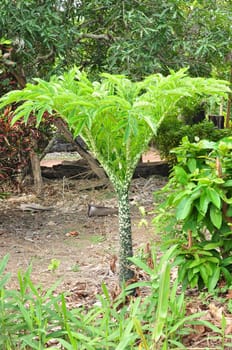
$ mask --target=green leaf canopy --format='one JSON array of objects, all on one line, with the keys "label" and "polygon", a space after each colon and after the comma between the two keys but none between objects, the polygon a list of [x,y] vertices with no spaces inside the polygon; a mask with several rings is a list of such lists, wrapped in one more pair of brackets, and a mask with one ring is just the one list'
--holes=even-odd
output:
[{"label": "green leaf canopy", "polygon": [[90,149],[106,171],[115,188],[128,188],[135,168],[138,161],[165,116],[177,109],[179,100],[198,94],[203,95],[219,94],[224,95],[229,91],[226,82],[213,79],[195,78],[188,77],[184,68],[177,72],[172,72],[166,78],[160,74],[154,74],[139,82],[134,82],[122,75],[112,75],[105,73],[101,75],[101,81],[91,82],[85,73],[75,68],[59,77],[52,77],[49,82],[36,78],[34,84],[28,84],[23,90],[10,92],[0,99],[0,107],[16,102],[23,102],[15,111],[14,122],[22,117],[27,121],[32,112],[37,116],[38,125],[41,121],[45,111],[61,116],[68,124],[74,136],[81,135]]}]

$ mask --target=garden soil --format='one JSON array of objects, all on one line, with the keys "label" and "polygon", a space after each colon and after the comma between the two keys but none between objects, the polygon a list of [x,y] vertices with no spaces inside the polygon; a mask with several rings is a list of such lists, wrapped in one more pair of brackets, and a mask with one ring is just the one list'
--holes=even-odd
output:
[{"label": "garden soil", "polygon": [[[101,291],[101,286],[104,281],[111,289],[118,289],[118,262],[117,257],[119,248],[118,239],[118,216],[114,215],[98,217],[88,217],[88,205],[92,205],[117,208],[117,201],[112,186],[101,186],[101,180],[74,180],[70,179],[56,180],[44,179],[43,195],[38,198],[33,193],[33,186],[25,186],[25,193],[8,197],[0,202],[0,259],[6,254],[10,255],[7,270],[13,275],[8,285],[17,289],[17,270],[25,271],[32,265],[32,271],[31,275],[33,282],[47,288],[59,279],[58,291],[74,292],[79,293],[81,297],[88,298]],[[135,251],[143,250],[148,243],[152,244],[157,238],[154,234],[154,228],[151,223],[153,216],[153,193],[167,182],[165,178],[154,176],[149,178],[134,179],[130,189],[132,223],[133,245]],[[60,159],[51,159],[43,160],[43,165],[50,166],[58,163]],[[27,206],[40,205],[44,210],[31,209]],[[147,216],[142,216],[139,207],[144,207]],[[148,161],[155,156],[151,155],[145,156],[144,161]]]}]

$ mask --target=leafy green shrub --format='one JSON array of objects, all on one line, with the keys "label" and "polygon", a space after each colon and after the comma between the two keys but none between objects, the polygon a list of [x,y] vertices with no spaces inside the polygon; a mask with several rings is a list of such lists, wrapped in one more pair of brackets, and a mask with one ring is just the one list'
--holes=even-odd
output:
[{"label": "leafy green shrub", "polygon": [[232,262],[231,258],[227,259],[223,259],[218,250],[220,248],[221,242],[207,242],[205,241],[200,243],[189,246],[181,245],[179,241],[178,245],[179,249],[176,253],[176,257],[174,263],[178,268],[178,273],[179,281],[181,281],[184,290],[188,285],[192,288],[197,287],[201,288],[207,287],[208,291],[211,292],[215,289],[220,277],[220,275],[224,273],[227,278],[228,285],[231,285],[232,279],[227,265],[231,266]]},{"label": "leafy green shrub", "polygon": [[197,101],[193,99],[189,99],[189,104],[185,105],[187,106],[182,106],[181,111],[181,120],[183,120],[185,124],[189,125],[193,125],[204,121],[205,117],[205,110],[204,105],[206,104],[199,99]]},{"label": "leafy green shrub", "polygon": [[160,126],[156,137],[154,141],[154,145],[159,151],[161,157],[167,160],[172,164],[176,163],[176,155],[170,152],[172,149],[179,146],[183,137],[187,136],[191,142],[195,142],[196,138],[203,139],[207,139],[213,141],[217,141],[223,137],[228,136],[232,134],[232,129],[216,129],[213,123],[206,120],[200,123],[191,125],[187,125],[182,121],[173,116],[174,117],[168,117],[164,119]]},{"label": "leafy green shrub", "polygon": [[158,225],[161,222],[166,222],[171,218],[171,225],[167,227],[172,240],[168,244],[172,244],[176,242],[179,246],[179,250],[176,255],[176,264],[179,268],[179,280],[185,288],[188,284],[192,287],[199,287],[206,286],[211,292],[221,277],[224,277],[229,285],[232,283],[231,273],[232,269],[232,232],[231,228],[232,220],[232,182],[231,178],[232,172],[232,137],[223,138],[217,142],[202,140],[196,143],[190,143],[186,136],[181,145],[173,151],[177,157],[177,164],[173,169],[170,180],[163,190],[168,193],[168,197],[166,201],[160,209],[161,213],[154,220]]},{"label": "leafy green shrub", "polygon": [[[182,338],[192,332],[191,327],[192,325],[201,324],[202,321],[197,321],[202,314],[200,313],[186,316],[186,303],[184,299],[184,293],[179,294],[177,291],[178,286],[178,282],[176,279],[171,287],[170,274],[171,269],[170,258],[174,255],[178,245],[174,245],[167,250],[157,263],[156,254],[157,253],[153,248],[152,253],[152,262],[153,268],[150,267],[140,259],[135,257],[131,259],[133,263],[147,273],[151,280],[137,283],[128,287],[130,288],[147,286],[151,289],[151,294],[143,300],[139,315],[137,315],[134,321],[136,330],[141,338],[141,349],[185,349],[182,343]],[[210,329],[212,325],[210,323],[206,322],[206,323]]]}]

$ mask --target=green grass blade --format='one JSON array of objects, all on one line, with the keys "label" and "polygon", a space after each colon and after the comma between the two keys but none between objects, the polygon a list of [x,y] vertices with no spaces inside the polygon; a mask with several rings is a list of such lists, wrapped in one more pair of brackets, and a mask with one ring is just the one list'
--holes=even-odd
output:
[{"label": "green grass blade", "polygon": [[170,285],[170,270],[171,270],[169,262],[165,262],[162,269],[160,279],[160,283],[158,299],[158,303],[156,315],[156,319],[155,326],[153,334],[153,338],[157,343],[161,336],[162,336],[168,312],[169,305]]}]

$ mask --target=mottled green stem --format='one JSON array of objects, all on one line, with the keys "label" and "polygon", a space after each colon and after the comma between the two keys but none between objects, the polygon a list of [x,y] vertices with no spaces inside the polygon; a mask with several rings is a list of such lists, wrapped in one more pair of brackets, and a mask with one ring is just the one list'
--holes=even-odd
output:
[{"label": "mottled green stem", "polygon": [[132,278],[133,278],[134,274],[130,267],[131,263],[128,260],[128,258],[133,256],[132,240],[131,223],[130,209],[128,189],[122,189],[119,191],[117,191],[118,196],[119,214],[119,241],[120,245],[119,262],[119,277],[120,283],[127,281]]}]

